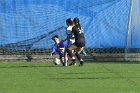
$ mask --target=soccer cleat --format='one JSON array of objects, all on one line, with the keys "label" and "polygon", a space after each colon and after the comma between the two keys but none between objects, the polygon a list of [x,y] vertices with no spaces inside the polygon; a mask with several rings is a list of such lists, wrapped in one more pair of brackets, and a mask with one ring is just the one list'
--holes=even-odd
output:
[{"label": "soccer cleat", "polygon": [[77,62],[72,62],[68,65],[70,66],[74,65],[75,67],[76,63]]},{"label": "soccer cleat", "polygon": [[81,60],[79,66],[83,66],[84,62],[82,61]]},{"label": "soccer cleat", "polygon": [[65,63],[63,61],[62,65],[65,66]]},{"label": "soccer cleat", "polygon": [[72,59],[72,61],[69,65],[69,66],[76,65],[75,59]]},{"label": "soccer cleat", "polygon": [[76,62],[72,65],[76,66]]}]

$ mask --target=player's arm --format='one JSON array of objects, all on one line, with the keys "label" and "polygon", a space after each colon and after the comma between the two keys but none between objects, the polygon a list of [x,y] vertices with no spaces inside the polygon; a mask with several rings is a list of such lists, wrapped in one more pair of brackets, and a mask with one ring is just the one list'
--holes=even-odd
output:
[{"label": "player's arm", "polygon": [[66,42],[63,42],[63,46],[65,47],[68,46],[68,42],[64,41]]},{"label": "player's arm", "polygon": [[63,41],[63,42],[70,39],[71,37],[72,39],[71,29],[70,31],[67,27],[66,32],[67,36]]},{"label": "player's arm", "polygon": [[56,51],[54,45],[52,48],[51,56],[53,56],[54,55]]},{"label": "player's arm", "polygon": [[68,36],[63,40],[63,42],[70,39],[71,37],[72,39],[72,35],[70,34],[66,35]]}]

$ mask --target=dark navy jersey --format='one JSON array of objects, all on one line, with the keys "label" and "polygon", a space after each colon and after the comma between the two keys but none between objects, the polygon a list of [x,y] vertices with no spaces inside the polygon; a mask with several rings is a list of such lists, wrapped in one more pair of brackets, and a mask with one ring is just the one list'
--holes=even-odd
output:
[{"label": "dark navy jersey", "polygon": [[80,26],[76,25],[72,28],[72,33],[74,34],[75,38],[75,42],[80,42],[85,43],[85,39],[84,35],[83,30]]}]

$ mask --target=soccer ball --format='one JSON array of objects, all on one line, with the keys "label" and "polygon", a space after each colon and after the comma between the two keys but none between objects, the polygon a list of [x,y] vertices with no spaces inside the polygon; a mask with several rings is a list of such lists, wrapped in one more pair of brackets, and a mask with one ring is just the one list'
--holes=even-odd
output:
[{"label": "soccer ball", "polygon": [[55,65],[59,65],[60,63],[60,59],[56,58],[55,57],[53,62]]}]

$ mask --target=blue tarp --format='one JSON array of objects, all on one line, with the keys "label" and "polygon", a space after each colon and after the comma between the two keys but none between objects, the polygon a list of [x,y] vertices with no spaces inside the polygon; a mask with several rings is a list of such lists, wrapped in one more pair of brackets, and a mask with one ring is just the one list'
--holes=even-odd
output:
[{"label": "blue tarp", "polygon": [[[79,17],[81,25],[83,27],[86,40],[86,47],[95,48],[109,48],[113,47],[120,48],[125,48],[126,36],[128,29],[128,25],[130,9],[130,0],[0,0],[0,45],[4,46],[6,45],[10,46],[10,45],[15,47],[16,46],[32,45],[31,48],[44,48],[49,47],[53,42],[49,39],[51,39],[52,34],[48,34],[49,32],[54,31],[54,35],[55,33],[60,35],[62,39],[67,36],[65,34],[65,29],[66,25],[65,20],[70,17],[72,18],[77,17]],[[138,5],[133,8],[133,15],[132,28],[131,35],[129,35],[129,47],[132,48],[140,48],[140,30],[138,25],[140,22],[138,19],[140,7],[140,1],[138,0],[133,0]],[[59,28],[63,28],[64,29],[59,29]],[[41,36],[43,36],[42,40]],[[137,15],[136,13],[137,10]]]}]

